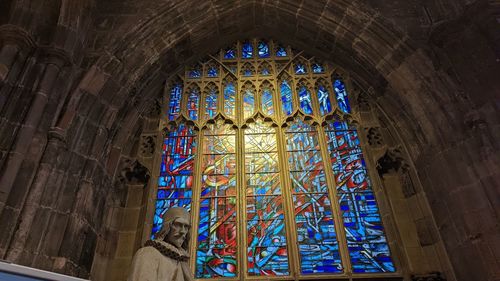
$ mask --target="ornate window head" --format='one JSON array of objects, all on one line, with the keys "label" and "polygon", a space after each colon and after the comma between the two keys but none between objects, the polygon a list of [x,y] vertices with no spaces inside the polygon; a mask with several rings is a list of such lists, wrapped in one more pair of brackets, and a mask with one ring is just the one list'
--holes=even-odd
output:
[{"label": "ornate window head", "polygon": [[186,69],[181,81],[170,81],[165,91],[166,99],[165,135],[163,144],[152,235],[156,233],[162,222],[162,216],[171,206],[181,206],[192,210],[193,232],[191,250],[196,279],[228,278],[234,280],[287,277],[336,277],[375,274],[369,276],[392,276],[396,271],[391,255],[361,147],[349,102],[348,86],[333,66],[295,53],[292,49],[271,41],[256,39],[239,42],[222,50],[208,61]]}]

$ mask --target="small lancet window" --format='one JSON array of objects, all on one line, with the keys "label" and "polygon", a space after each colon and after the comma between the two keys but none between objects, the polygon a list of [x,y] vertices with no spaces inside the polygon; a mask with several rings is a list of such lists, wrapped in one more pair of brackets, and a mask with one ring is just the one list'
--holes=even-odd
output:
[{"label": "small lancet window", "polygon": [[312,67],[313,73],[317,74],[324,73],[324,68],[321,64],[317,63],[314,63],[313,65],[312,63]]},{"label": "small lancet window", "polygon": [[169,106],[169,120],[171,121],[178,117],[180,112],[180,107],[182,91],[182,85],[180,84],[175,84],[172,88],[170,93]]},{"label": "small lancet window", "polygon": [[188,71],[188,77],[191,78],[200,78],[202,73],[201,69],[202,68],[198,65],[193,67]]},{"label": "small lancet window", "polygon": [[306,74],[307,72],[306,65],[302,62],[297,62],[295,65],[294,69],[296,74]]},{"label": "small lancet window", "polygon": [[271,117],[274,113],[273,98],[273,93],[271,87],[268,85],[264,85],[262,90],[261,99],[261,106],[263,113]]},{"label": "small lancet window", "polygon": [[288,81],[287,80],[283,80],[280,87],[281,93],[281,97],[283,113],[286,115],[291,115],[293,110],[292,91]]},{"label": "small lancet window", "polygon": [[336,79],[333,84],[333,88],[334,88],[337,100],[338,107],[345,113],[350,113],[351,111],[347,93],[343,81],[339,79]]},{"label": "small lancet window", "polygon": [[205,99],[205,119],[210,119],[214,118],[217,112],[217,97],[218,93],[217,89],[215,85],[213,85],[207,89]]},{"label": "small lancet window", "polygon": [[207,76],[210,77],[218,77],[218,71],[217,67],[213,65],[209,65],[207,71]]},{"label": "small lancet window", "polygon": [[193,87],[189,92],[187,103],[187,111],[189,119],[195,121],[198,119],[199,103],[200,96],[199,94],[199,90],[197,87]]},{"label": "small lancet window", "polygon": [[234,47],[230,47],[230,48],[225,49],[224,54],[224,59],[235,59],[236,57],[236,49]]},{"label": "small lancet window", "polygon": [[311,96],[309,91],[306,85],[301,85],[298,91],[299,96],[300,106],[302,110],[305,114],[312,114],[313,112]]},{"label": "small lancet window", "polygon": [[326,87],[321,84],[319,84],[317,90],[317,95],[319,104],[320,114],[323,116],[328,113],[331,112],[332,108],[329,96],[329,93]]}]

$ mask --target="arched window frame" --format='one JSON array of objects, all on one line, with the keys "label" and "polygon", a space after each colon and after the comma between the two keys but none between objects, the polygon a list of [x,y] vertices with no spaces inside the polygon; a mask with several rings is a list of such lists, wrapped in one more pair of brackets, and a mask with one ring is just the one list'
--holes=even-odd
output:
[{"label": "arched window frame", "polygon": [[[225,49],[220,52],[219,60],[214,60],[220,65],[218,77],[190,77],[189,69],[185,72],[183,88],[183,98],[180,107],[181,111],[176,120],[168,122],[168,116],[161,123],[161,128],[167,121],[172,127],[183,122],[191,124],[199,130],[203,130],[207,123],[213,122],[214,118],[206,120],[203,107],[205,100],[205,94],[200,94],[198,120],[192,121],[187,119],[185,90],[192,80],[198,80],[199,90],[208,85],[208,79],[218,84],[218,113],[215,118],[233,125],[237,132],[238,159],[244,154],[241,150],[242,144],[243,130],[246,122],[254,122],[253,117],[245,121],[238,112],[242,107],[241,88],[245,80],[250,80],[254,82],[257,88],[254,93],[256,118],[265,118],[264,122],[271,124],[277,128],[280,146],[284,145],[284,131],[287,125],[298,118],[313,124],[318,127],[318,135],[325,136],[324,127],[327,121],[337,118],[341,120],[348,120],[356,124],[356,113],[346,114],[339,109],[336,102],[335,94],[332,88],[328,88],[332,108],[331,112],[322,116],[320,115],[315,84],[321,78],[328,81],[329,77],[339,77],[340,73],[347,90],[351,87],[348,74],[330,64],[323,64],[325,71],[321,73],[312,73],[311,62],[299,54],[294,54],[291,48],[287,47],[287,57],[276,57],[276,43],[269,41],[270,57],[261,59],[257,54],[257,40],[252,40],[253,44],[253,58],[241,59],[241,43],[237,42],[236,58],[224,60],[223,58]],[[280,79],[284,75],[289,76],[289,84],[292,91],[293,110],[290,116],[283,115],[281,108],[281,99],[279,91]],[[271,75],[261,77],[260,72],[248,77],[235,76],[235,72],[228,67],[252,63],[255,70],[264,61],[272,65]],[[260,87],[264,81],[271,83],[275,90],[273,96],[274,116],[268,116],[262,113],[260,100],[261,94]],[[228,77],[235,83],[235,114],[234,118],[224,115],[224,88],[225,82]],[[309,116],[299,113],[300,105],[299,98],[296,85],[301,82],[306,83],[312,100],[313,114]],[[392,249],[392,257],[397,269],[395,273],[371,274],[361,274],[356,276],[369,278],[401,276],[400,266],[397,257]],[[246,274],[246,266],[245,253],[238,253],[241,264],[237,278],[225,278],[225,280],[248,280],[253,279]],[[316,278],[345,278],[351,276],[352,272],[347,271],[342,274],[303,275],[305,279]],[[284,279],[289,279],[294,276],[301,280],[300,274],[296,271],[298,264],[298,257],[292,257],[289,262],[292,275]],[[307,73],[299,75],[294,74],[295,59],[306,64]],[[198,178],[193,188],[199,190],[200,176],[200,158],[198,153],[194,172]],[[238,226],[238,242],[243,244],[246,231],[240,222]],[[328,154],[324,138],[320,136],[321,150],[325,164],[329,162],[324,154]],[[341,252],[344,268],[350,268],[349,253]],[[194,203],[192,213],[193,231],[196,227],[198,212]],[[335,226],[339,234],[343,233],[339,216],[335,215]],[[244,170],[240,167],[238,173],[238,189],[241,189]],[[375,171],[371,164],[367,163],[369,173],[377,186],[373,171]],[[295,231],[289,222],[286,227],[289,238]],[[168,97],[170,90],[168,85],[165,90],[166,96],[166,110],[168,110]],[[333,205],[339,205],[332,193],[330,198]],[[339,243],[345,243],[345,234],[339,237]],[[289,196],[287,196],[288,209],[292,210]],[[241,206],[237,206],[237,213],[246,210]],[[330,179],[329,186],[335,186],[335,180]],[[284,158],[286,153],[281,150],[279,158]],[[198,195],[194,191],[193,196],[193,203]],[[289,190],[289,182],[282,189]],[[288,214],[288,221],[292,221],[292,214]],[[285,167],[285,159],[282,160],[281,168]],[[195,255],[192,256],[191,264],[195,263]],[[270,277],[269,279],[279,279],[285,277]],[[290,248],[296,247],[296,243],[291,243]],[[202,133],[198,133],[201,143]],[[335,213],[340,213],[337,206]],[[384,234],[389,237],[387,229]],[[241,166],[243,161],[237,160]],[[258,280],[263,277],[252,278]],[[295,241],[291,239],[288,243]],[[195,232],[192,237],[196,237]]]}]

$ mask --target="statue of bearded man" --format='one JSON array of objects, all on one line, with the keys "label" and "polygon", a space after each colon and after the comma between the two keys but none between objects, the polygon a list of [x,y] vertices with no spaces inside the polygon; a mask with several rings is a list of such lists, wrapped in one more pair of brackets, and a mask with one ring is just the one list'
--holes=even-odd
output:
[{"label": "statue of bearded man", "polygon": [[162,230],[158,232],[155,239],[147,241],[144,247],[138,250],[133,259],[131,272],[128,281],[190,281],[194,279],[188,265],[189,255],[187,251],[190,237],[190,215],[184,208],[176,207],[172,207],[163,216],[164,221],[162,226]]}]

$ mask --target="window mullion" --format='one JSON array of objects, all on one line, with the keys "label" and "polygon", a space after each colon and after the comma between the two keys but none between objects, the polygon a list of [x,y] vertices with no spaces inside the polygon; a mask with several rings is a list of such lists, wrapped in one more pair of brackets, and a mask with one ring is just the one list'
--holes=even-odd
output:
[{"label": "window mullion", "polygon": [[246,254],[246,209],[246,205],[244,177],[244,148],[243,143],[244,139],[243,135],[244,133],[242,129],[238,127],[237,132],[236,148],[237,176],[236,194],[237,202],[240,202],[240,204],[236,204],[237,221],[238,249],[239,250],[238,255],[239,280],[243,281],[246,277],[247,273]]},{"label": "window mullion", "polygon": [[193,174],[193,187],[192,191],[191,212],[191,223],[192,221],[191,233],[190,250],[194,249],[194,253],[192,252],[190,253],[191,257],[190,261],[190,265],[192,272],[195,272],[196,261],[197,257],[196,253],[198,246],[198,241],[197,236],[199,224],[200,216],[199,217],[200,209],[201,192],[202,180],[202,145],[204,137],[204,131],[200,130],[197,135],[197,146],[196,148],[197,152],[195,156],[195,162]]}]

